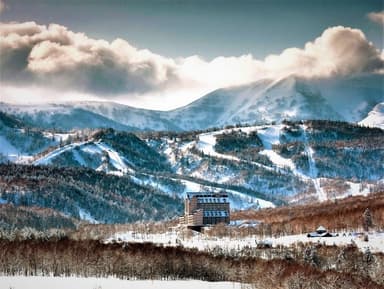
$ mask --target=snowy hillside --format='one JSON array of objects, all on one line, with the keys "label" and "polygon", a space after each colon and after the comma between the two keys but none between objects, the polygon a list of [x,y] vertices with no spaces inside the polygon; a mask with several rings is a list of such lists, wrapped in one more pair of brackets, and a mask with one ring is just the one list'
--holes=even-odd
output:
[{"label": "snowy hillside", "polygon": [[[93,223],[124,223],[148,220],[162,220],[174,217],[182,213],[182,200],[176,197],[172,197],[153,187],[137,184],[128,177],[119,177],[89,169],[71,167],[61,168],[49,166],[31,166],[8,164],[0,164],[0,200],[3,205],[1,210],[6,211],[8,204],[12,223],[26,215],[24,223],[31,227],[43,226],[54,227],[63,223],[62,218],[45,218],[49,223],[41,223],[44,219],[36,218],[40,216],[17,207],[35,207],[35,211],[39,211],[36,207],[49,208],[56,214]],[[12,206],[17,208],[11,211]]]},{"label": "snowy hillside", "polygon": [[[321,121],[291,122],[285,121],[280,124],[270,125],[232,126],[214,130],[181,132],[144,132],[135,134],[128,132],[106,129],[74,131],[67,133],[39,130],[27,127],[15,119],[3,115],[3,124],[0,135],[2,157],[1,162],[11,161],[17,163],[63,167],[87,168],[117,176],[128,176],[136,185],[149,187],[172,198],[182,198],[186,192],[203,190],[216,191],[227,190],[232,209],[240,209],[272,207],[285,203],[300,203],[342,198],[352,195],[365,195],[384,187],[384,167],[380,160],[384,158],[384,131],[378,128],[369,128],[343,122]],[[85,210],[82,216],[88,216]]]},{"label": "snowy hillside", "polygon": [[326,79],[312,80],[291,76],[277,80],[261,80],[252,84],[233,88],[220,89],[207,95],[187,106],[170,112],[173,119],[183,119],[180,125],[184,129],[195,129],[241,123],[261,123],[280,122],[285,119],[290,120],[320,119],[339,120],[354,122],[363,119],[373,106],[383,101],[384,97],[382,84],[383,78],[380,74],[342,79]]},{"label": "snowy hillside", "polygon": [[[325,200],[331,197],[339,197],[358,194],[365,194],[376,185],[380,185],[380,181],[383,177],[384,168],[381,163],[374,160],[382,156],[384,151],[380,141],[383,137],[384,132],[378,129],[366,129],[348,125],[345,123],[310,122],[303,124],[297,123],[277,125],[242,127],[220,130],[196,135],[193,140],[189,139],[176,141],[166,139],[162,139],[160,143],[149,141],[152,145],[163,151],[169,158],[175,171],[179,174],[192,176],[228,185],[239,185],[271,196],[292,197],[292,201],[297,200],[296,195],[303,199],[314,198],[320,200]],[[367,185],[359,186],[355,179],[365,180]],[[363,152],[361,147],[371,147]],[[333,144],[337,144],[338,148],[332,148]],[[349,168],[344,168],[347,161]]]},{"label": "snowy hillside", "polygon": [[45,132],[39,129],[33,128],[26,125],[17,118],[7,114],[0,112],[0,162],[9,161],[24,163],[30,161],[32,155],[40,152],[48,147],[59,143],[58,134]]},{"label": "snowy hillside", "polygon": [[360,124],[365,126],[372,127],[378,127],[382,129],[384,129],[384,102],[375,106],[373,110],[370,112],[369,113],[367,117],[360,122]]},{"label": "snowy hillside", "polygon": [[244,209],[252,207],[269,207],[286,202],[324,201],[331,198],[342,198],[350,195],[367,194],[371,191],[377,190],[383,185],[384,173],[383,164],[378,160],[384,156],[383,142],[384,132],[376,128],[366,128],[341,122],[309,121],[307,122],[285,122],[281,124],[237,127],[201,132],[194,131],[181,133],[168,132],[160,133],[143,133],[139,137],[131,133],[103,130],[95,132],[84,141],[74,141],[36,157],[33,163],[37,165],[47,165],[85,167],[120,176],[129,175],[135,183],[152,187],[170,196],[183,196],[185,192],[205,190],[217,191],[225,190],[229,193],[232,207],[236,209]]},{"label": "snowy hillside", "polygon": [[52,129],[69,130],[76,129],[109,127],[121,130],[132,130],[134,128],[115,121],[96,113],[81,107],[81,103],[79,104],[70,103],[58,104],[30,105],[13,105],[4,103],[0,103],[0,111],[13,115],[22,120],[26,124],[35,127],[46,129]]},{"label": "snowy hillside", "polygon": [[15,105],[0,103],[0,110],[17,116],[27,123],[45,128],[57,128],[67,130],[74,128],[90,128],[109,127],[122,130],[186,131],[242,123],[257,123],[261,124],[275,122],[279,123],[283,120],[305,120],[314,119],[339,120],[353,122],[362,121],[375,106],[383,102],[384,98],[382,83],[383,75],[364,75],[347,78],[328,79],[307,79],[291,76],[276,80],[264,79],[247,85],[231,88],[218,89],[183,107],[169,111],[157,111],[141,109],[110,102],[85,102],[39,105]]},{"label": "snowy hillside", "polygon": [[[200,178],[190,178],[186,179],[179,175],[172,175],[171,168],[167,168],[166,159],[162,159],[158,154],[144,143],[139,143],[131,147],[130,151],[146,150],[148,154],[139,155],[140,160],[135,159],[133,154],[124,152],[123,150],[116,150],[111,143],[106,137],[98,138],[103,135],[96,132],[96,139],[80,142],[73,142],[46,153],[32,161],[34,165],[53,165],[65,167],[87,167],[110,174],[120,176],[129,175],[136,184],[148,186],[160,190],[166,194],[172,196],[178,196],[183,197],[186,192],[191,191],[198,191],[204,188],[213,191],[219,191],[224,188],[220,183],[205,181]],[[233,209],[244,209],[252,207],[274,207],[273,203],[243,192],[242,190],[231,189],[227,190],[230,200]],[[145,157],[153,156],[145,162]],[[136,137],[132,135],[128,137],[135,139]],[[161,170],[156,172],[156,166]],[[160,175],[169,172],[166,176]]]}]

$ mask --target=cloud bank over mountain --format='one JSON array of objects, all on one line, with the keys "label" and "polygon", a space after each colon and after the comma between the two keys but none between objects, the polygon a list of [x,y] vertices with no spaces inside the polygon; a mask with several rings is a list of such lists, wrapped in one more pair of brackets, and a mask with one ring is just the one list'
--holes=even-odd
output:
[{"label": "cloud bank over mountain", "polygon": [[261,78],[278,78],[293,74],[310,78],[315,78],[345,76],[364,73],[383,72],[384,63],[381,53],[367,39],[361,30],[340,26],[328,28],[316,40],[306,43],[303,48],[289,48],[276,55],[269,55],[263,60],[255,59],[251,54],[231,57],[220,56],[208,61],[196,55],[184,58],[168,58],[148,50],[135,47],[125,40],[119,38],[109,42],[102,39],[94,39],[82,33],[76,33],[61,25],[56,24],[40,25],[34,22],[13,22],[0,24],[0,60],[1,82],[6,88],[1,100],[17,99],[21,87],[35,87],[51,89],[50,99],[66,100],[70,92],[90,96],[96,96],[103,99],[117,99],[123,102],[132,98],[140,99],[141,95],[149,101],[156,98],[160,101],[173,101],[177,103],[186,103],[214,89],[249,83]]}]

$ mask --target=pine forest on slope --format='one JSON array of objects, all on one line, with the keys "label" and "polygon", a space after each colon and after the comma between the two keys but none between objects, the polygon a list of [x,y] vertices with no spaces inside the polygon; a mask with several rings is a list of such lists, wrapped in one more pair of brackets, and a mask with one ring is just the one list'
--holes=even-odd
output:
[{"label": "pine forest on slope", "polygon": [[[239,209],[272,207],[287,203],[301,203],[338,198],[378,191],[384,187],[383,148],[384,131],[378,128],[369,128],[354,124],[337,121],[285,121],[280,124],[244,126],[228,126],[222,129],[211,129],[203,131],[175,132],[150,132],[132,133],[110,129],[78,130],[67,132],[46,130],[29,126],[15,116],[4,113],[0,114],[0,137],[2,144],[2,163],[10,161],[20,165],[3,165],[0,186],[1,202],[17,205],[47,207],[74,218],[94,222],[117,223],[145,219],[172,218],[181,213],[183,195],[187,190],[225,190],[229,193],[232,208]],[[116,212],[113,216],[106,213],[112,209]],[[49,184],[42,192],[42,183]],[[59,207],[62,202],[69,204],[65,207]],[[85,180],[74,176],[88,176]]]}]

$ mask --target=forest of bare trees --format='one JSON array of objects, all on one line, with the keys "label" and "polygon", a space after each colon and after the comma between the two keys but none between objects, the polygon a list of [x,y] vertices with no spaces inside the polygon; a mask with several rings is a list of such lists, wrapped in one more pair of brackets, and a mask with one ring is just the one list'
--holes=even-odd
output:
[{"label": "forest of bare trees", "polygon": [[360,253],[355,247],[304,247],[297,251],[297,259],[290,258],[285,251],[281,251],[281,258],[266,260],[250,257],[231,257],[177,247],[165,247],[147,243],[104,244],[96,240],[78,241],[65,237],[45,240],[39,239],[20,240],[16,241],[0,240],[0,272],[7,275],[80,276],[88,277],[92,276],[97,277],[113,276],[124,279],[196,279],[212,281],[236,281],[254,284],[256,288],[287,288],[291,289],[302,288],[346,288],[350,289],[359,288],[383,288],[384,283],[383,276],[384,254]]},{"label": "forest of bare trees", "polygon": [[[257,234],[278,235],[306,233],[315,229],[321,224],[331,231],[347,230],[361,230],[369,225],[369,227],[373,227],[378,230],[384,230],[384,192],[373,193],[365,197],[361,196],[350,197],[345,199],[304,205],[290,206],[285,206],[272,209],[237,211],[232,214],[231,219],[242,219],[257,220],[263,223],[253,233]],[[371,215],[369,223],[364,225],[363,220],[363,214],[368,207]]]}]

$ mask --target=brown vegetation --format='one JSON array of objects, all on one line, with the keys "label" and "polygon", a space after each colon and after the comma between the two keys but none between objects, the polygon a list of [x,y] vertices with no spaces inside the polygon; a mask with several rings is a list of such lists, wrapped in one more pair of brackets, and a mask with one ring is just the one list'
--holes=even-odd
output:
[{"label": "brown vegetation", "polygon": [[144,234],[163,233],[168,232],[170,228],[178,225],[178,219],[174,219],[174,220],[158,222],[140,222],[124,224],[84,224],[80,225],[77,229],[72,231],[68,234],[71,239],[80,240],[101,240],[112,236],[117,233],[126,232],[130,232],[128,231]]},{"label": "brown vegetation", "polygon": [[289,206],[270,209],[238,211],[232,213],[231,219],[236,220],[246,219],[253,220],[257,220],[263,223],[259,229],[274,235],[306,233],[314,230],[320,225],[324,226],[329,230],[362,230],[363,224],[363,213],[368,207],[372,215],[373,228],[380,230],[384,230],[384,192],[367,195],[366,197],[362,196],[350,197],[345,199],[297,206]]},{"label": "brown vegetation", "polygon": [[[287,288],[291,289],[300,288],[383,288],[380,276],[384,259],[382,255],[376,255],[368,260],[354,248],[346,248],[338,254],[339,247],[321,247],[316,250],[319,254],[314,265],[309,261],[300,262],[292,259],[276,259],[267,261],[259,258],[241,257],[231,257],[175,247],[164,247],[146,243],[103,244],[98,241],[77,241],[64,238],[51,240],[30,240],[16,241],[0,240],[0,272],[7,275],[22,275],[87,276],[114,276],[125,279],[129,278],[150,279],[166,278],[171,279],[197,279],[215,281],[237,281],[255,284],[256,288]],[[326,262],[325,257],[342,255],[339,270],[324,270],[321,264]],[[374,273],[364,274],[365,270]],[[375,282],[371,277],[375,274]]]},{"label": "brown vegetation", "polygon": [[23,206],[15,206],[12,204],[0,204],[0,225],[1,229],[6,230],[18,229],[27,228],[33,228],[37,230],[42,231],[54,228],[57,229],[75,229],[78,223],[78,221],[52,209],[48,208],[44,208],[33,206],[29,207]]}]

